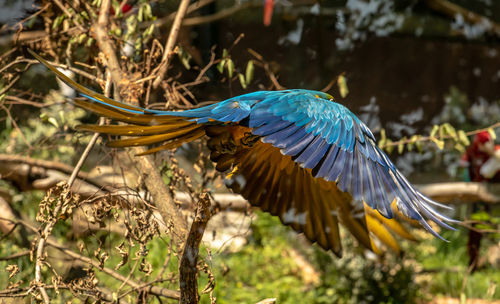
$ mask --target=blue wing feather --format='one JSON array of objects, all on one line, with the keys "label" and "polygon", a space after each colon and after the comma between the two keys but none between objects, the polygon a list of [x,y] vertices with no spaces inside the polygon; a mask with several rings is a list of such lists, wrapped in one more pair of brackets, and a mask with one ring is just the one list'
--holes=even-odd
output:
[{"label": "blue wing feather", "polygon": [[437,213],[430,205],[441,206],[415,190],[399,172],[386,155],[376,146],[374,137],[368,127],[346,108],[341,105],[323,98],[320,92],[297,90],[290,90],[286,92],[279,92],[280,96],[271,103],[264,100],[252,106],[251,113],[263,113],[265,120],[259,119],[259,115],[250,114],[249,127],[259,126],[253,130],[255,134],[263,136],[262,140],[282,149],[282,154],[294,156],[294,161],[300,163],[302,167],[312,169],[314,176],[330,181],[335,181],[340,189],[350,193],[357,200],[362,200],[388,218],[392,217],[391,203],[396,198],[399,209],[406,215],[421,222],[424,227],[431,227],[423,224],[427,218],[443,226],[450,227],[443,221],[456,222]]}]

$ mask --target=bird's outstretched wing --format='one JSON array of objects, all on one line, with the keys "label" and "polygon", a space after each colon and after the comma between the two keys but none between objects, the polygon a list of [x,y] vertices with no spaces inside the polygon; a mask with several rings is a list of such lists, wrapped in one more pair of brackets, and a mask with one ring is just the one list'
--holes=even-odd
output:
[{"label": "bird's outstretched wing", "polygon": [[104,126],[84,125],[79,129],[130,137],[110,142],[110,146],[119,147],[158,144],[162,145],[150,149],[147,153],[178,147],[183,143],[208,135],[208,145],[212,152],[211,157],[219,171],[231,171],[230,186],[249,200],[251,204],[280,217],[282,222],[305,234],[308,239],[340,255],[341,249],[338,222],[342,223],[364,246],[376,252],[375,238],[398,252],[400,248],[390,232],[412,240],[411,235],[398,223],[392,219],[395,212],[421,223],[428,231],[440,237],[425,220],[430,220],[446,228],[453,229],[445,222],[456,222],[433,210],[434,206],[448,208],[429,199],[416,190],[377,146],[370,130],[346,108],[330,100],[331,96],[324,93],[306,90],[262,91],[239,96],[205,107],[180,112],[149,110],[129,105],[113,100],[79,85],[32,52],[34,56],[87,99],[87,101],[75,100],[76,104],[95,113],[129,124]]},{"label": "bird's outstretched wing", "polygon": [[248,127],[252,129],[252,133],[262,137],[262,141],[280,149],[282,154],[289,156],[303,168],[311,169],[311,176],[335,183],[341,191],[350,193],[355,201],[364,202],[388,219],[393,217],[391,203],[396,200],[397,209],[407,217],[418,221],[428,230],[436,236],[441,237],[426,223],[426,218],[448,229],[454,229],[445,222],[456,222],[438,212],[433,207],[449,208],[426,197],[413,187],[375,143],[375,139],[368,127],[344,106],[321,97],[320,93],[310,93],[302,91],[283,91],[254,105],[248,119]]}]

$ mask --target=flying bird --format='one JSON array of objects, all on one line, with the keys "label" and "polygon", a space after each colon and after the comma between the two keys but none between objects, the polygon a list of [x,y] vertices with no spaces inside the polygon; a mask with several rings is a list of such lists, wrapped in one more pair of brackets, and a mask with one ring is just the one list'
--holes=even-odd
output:
[{"label": "flying bird", "polygon": [[174,149],[185,143],[208,136],[207,145],[211,152],[210,156],[218,171],[227,173],[227,184],[235,192],[246,198],[250,204],[279,217],[284,225],[288,225],[325,249],[330,250],[340,257],[342,252],[339,224],[343,225],[362,245],[376,253],[380,253],[380,243],[398,252],[400,248],[392,233],[408,239],[415,239],[396,218],[404,218],[419,223],[436,237],[442,238],[427,221],[431,221],[447,229],[455,229],[448,224],[458,222],[436,211],[435,207],[450,209],[428,198],[413,187],[378,146],[374,136],[367,126],[343,105],[336,103],[331,95],[323,92],[299,89],[276,91],[259,91],[235,97],[204,107],[177,112],[146,109],[117,101],[83,87],[60,72],[37,54],[30,53],[59,77],[87,100],[74,100],[75,105],[125,124],[115,125],[79,125],[78,130],[102,133],[127,137],[108,142],[109,147],[154,146],[142,154],[148,154],[167,149]]}]

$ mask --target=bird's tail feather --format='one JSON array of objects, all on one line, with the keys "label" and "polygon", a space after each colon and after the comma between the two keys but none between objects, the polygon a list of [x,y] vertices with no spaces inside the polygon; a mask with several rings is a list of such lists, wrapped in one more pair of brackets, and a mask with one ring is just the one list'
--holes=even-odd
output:
[{"label": "bird's tail feather", "polygon": [[87,100],[74,100],[75,105],[105,117],[129,124],[127,125],[83,125],[77,126],[78,130],[95,132],[121,136],[130,136],[130,138],[116,140],[108,143],[108,146],[115,147],[142,146],[159,143],[163,143],[162,145],[149,150],[140,155],[147,154],[156,152],[160,150],[177,148],[184,143],[197,139],[205,135],[205,126],[189,119],[196,117],[199,110],[187,115],[183,112],[179,112],[152,110],[126,104],[112,99],[84,87],[62,73],[55,67],[32,51],[28,50],[32,55],[54,73],[63,81],[68,85],[78,91],[80,95],[87,98]]},{"label": "bird's tail feather", "polygon": [[151,110],[147,110],[140,107],[130,105],[114,100],[103,95],[99,93],[93,91],[77,83],[69,77],[64,74],[51,64],[33,51],[29,49],[28,50],[32,56],[33,56],[44,65],[53,72],[65,83],[77,91],[82,95],[90,99],[95,102],[104,104],[104,105],[118,109],[130,113],[134,113],[138,114],[145,113],[144,111],[153,113],[157,111]]}]

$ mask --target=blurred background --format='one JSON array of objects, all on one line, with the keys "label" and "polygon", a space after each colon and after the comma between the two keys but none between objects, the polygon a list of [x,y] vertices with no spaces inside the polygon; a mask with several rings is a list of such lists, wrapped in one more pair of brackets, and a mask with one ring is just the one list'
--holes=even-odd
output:
[{"label": "blurred background", "polygon": [[[412,182],[422,185],[447,182],[470,181],[494,184],[495,180],[476,176],[468,169],[485,161],[470,153],[477,133],[482,129],[495,141],[500,113],[500,1],[492,0],[207,0],[191,1],[182,22],[168,70],[159,87],[149,75],[155,75],[180,2],[176,1],[111,1],[107,33],[118,57],[126,83],[112,94],[126,102],[154,108],[187,109],[252,91],[300,88],[326,91],[356,114],[370,127],[397,166]],[[450,242],[443,242],[414,227],[412,232],[419,242],[400,240],[401,252],[386,251],[381,257],[365,252],[345,233],[343,259],[338,259],[281,224],[277,218],[248,207],[220,209],[211,220],[199,253],[201,303],[476,303],[500,303],[500,211],[493,184],[490,201],[446,199],[455,209],[455,218],[465,221],[456,231],[441,231]],[[0,1],[0,203],[0,303],[8,301],[7,295],[37,296],[28,288],[34,279],[33,242],[39,228],[51,220],[49,210],[62,190],[47,191],[67,178],[92,136],[74,131],[75,124],[94,123],[99,119],[68,102],[76,93],[61,84],[25,51],[29,47],[64,70],[73,80],[101,92],[109,87],[105,56],[96,36],[97,20],[103,0]],[[51,236],[57,242],[130,279],[175,290],[178,282],[176,249],[164,224],[158,228],[140,226],[149,215],[124,203],[98,197],[81,182],[74,191],[86,200],[75,199],[57,222]],[[95,288],[125,301],[168,302],[177,300],[150,294],[102,271],[98,266],[48,247],[43,279],[62,288],[57,296],[60,301],[84,302],[100,298],[84,290]],[[215,193],[227,193],[222,176],[213,170],[202,142],[180,147],[176,153],[164,152],[155,156],[164,181],[173,192],[182,191],[192,198],[204,187]],[[150,199],[141,179],[130,170],[134,160],[124,152],[105,147],[106,139],[99,139],[83,168],[88,177],[142,199]],[[187,218],[193,217],[193,202],[177,197]],[[131,237],[139,228],[145,235]]]}]

